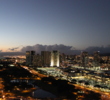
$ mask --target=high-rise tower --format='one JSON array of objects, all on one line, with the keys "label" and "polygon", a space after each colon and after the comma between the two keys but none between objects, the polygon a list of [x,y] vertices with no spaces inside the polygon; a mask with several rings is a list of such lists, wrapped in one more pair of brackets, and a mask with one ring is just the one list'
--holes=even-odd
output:
[{"label": "high-rise tower", "polygon": [[59,59],[60,61],[59,56],[59,51],[52,51],[51,54],[51,65],[49,66],[53,66],[56,67],[54,66],[59,67],[59,62],[60,64]]},{"label": "high-rise tower", "polygon": [[26,65],[31,66],[33,65],[33,56],[35,55],[35,51],[26,51]]},{"label": "high-rise tower", "polygon": [[86,68],[88,63],[88,52],[82,52],[81,55],[81,62],[83,67]]},{"label": "high-rise tower", "polygon": [[99,52],[100,51],[95,51],[93,56],[94,58],[94,65],[95,67],[99,66],[100,59]]},{"label": "high-rise tower", "polygon": [[41,51],[42,63],[43,66],[50,66],[50,58],[51,52],[47,51]]}]

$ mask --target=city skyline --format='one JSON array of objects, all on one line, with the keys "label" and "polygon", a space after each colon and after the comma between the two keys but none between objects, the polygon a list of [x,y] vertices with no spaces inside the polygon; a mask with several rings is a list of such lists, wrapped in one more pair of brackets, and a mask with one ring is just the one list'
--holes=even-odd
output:
[{"label": "city skyline", "polygon": [[84,1],[76,0],[45,0],[21,0],[17,1],[13,0],[7,1],[9,0],[1,0],[0,3],[0,10],[1,14],[0,25],[1,29],[0,30],[1,35],[0,42],[0,50],[3,52],[8,52],[16,50],[18,51],[23,48],[29,46],[33,47],[37,44],[41,44],[43,46],[48,45],[54,46],[54,44],[60,45],[61,44],[68,47],[69,46],[75,48],[75,50],[84,50],[89,47],[97,47],[101,48],[103,45],[108,51],[109,47],[110,43],[109,44],[110,33],[109,35],[110,29],[109,31],[110,22],[109,17],[110,19],[110,11],[109,13],[110,5],[109,7],[110,1],[108,0],[82,0]]}]

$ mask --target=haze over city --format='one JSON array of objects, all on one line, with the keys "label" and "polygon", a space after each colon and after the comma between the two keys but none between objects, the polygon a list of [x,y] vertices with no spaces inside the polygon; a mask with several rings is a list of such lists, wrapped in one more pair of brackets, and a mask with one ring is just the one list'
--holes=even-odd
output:
[{"label": "haze over city", "polygon": [[38,51],[38,52],[42,50],[52,50],[54,49],[59,50],[65,53],[68,52],[72,53],[72,50],[84,50],[92,52],[95,51],[99,51],[103,53],[109,52],[110,50],[110,45],[109,41],[110,35],[110,10],[109,12],[110,6],[110,1],[108,0],[0,0],[0,17],[1,15],[0,22],[0,31],[1,35],[0,42],[0,51],[3,52],[14,52],[30,50],[30,49]]}]

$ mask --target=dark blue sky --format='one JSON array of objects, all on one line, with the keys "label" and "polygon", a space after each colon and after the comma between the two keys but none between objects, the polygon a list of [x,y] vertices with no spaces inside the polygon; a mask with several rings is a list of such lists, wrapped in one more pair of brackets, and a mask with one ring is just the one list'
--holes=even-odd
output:
[{"label": "dark blue sky", "polygon": [[5,51],[9,48],[17,47],[23,45],[23,46],[39,44],[45,45],[62,44],[72,46],[76,48],[77,49],[82,49],[86,48],[90,46],[106,46],[110,44],[110,0],[0,0],[0,35],[1,33],[0,40],[0,46],[3,51]]}]

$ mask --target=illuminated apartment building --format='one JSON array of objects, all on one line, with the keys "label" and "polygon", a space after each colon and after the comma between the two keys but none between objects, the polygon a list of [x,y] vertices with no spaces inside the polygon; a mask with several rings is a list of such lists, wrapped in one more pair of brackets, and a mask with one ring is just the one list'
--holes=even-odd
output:
[{"label": "illuminated apartment building", "polygon": [[51,65],[49,66],[58,67],[59,67],[59,62],[60,64],[59,59],[60,61],[59,56],[59,51],[52,51],[51,54]]}]

